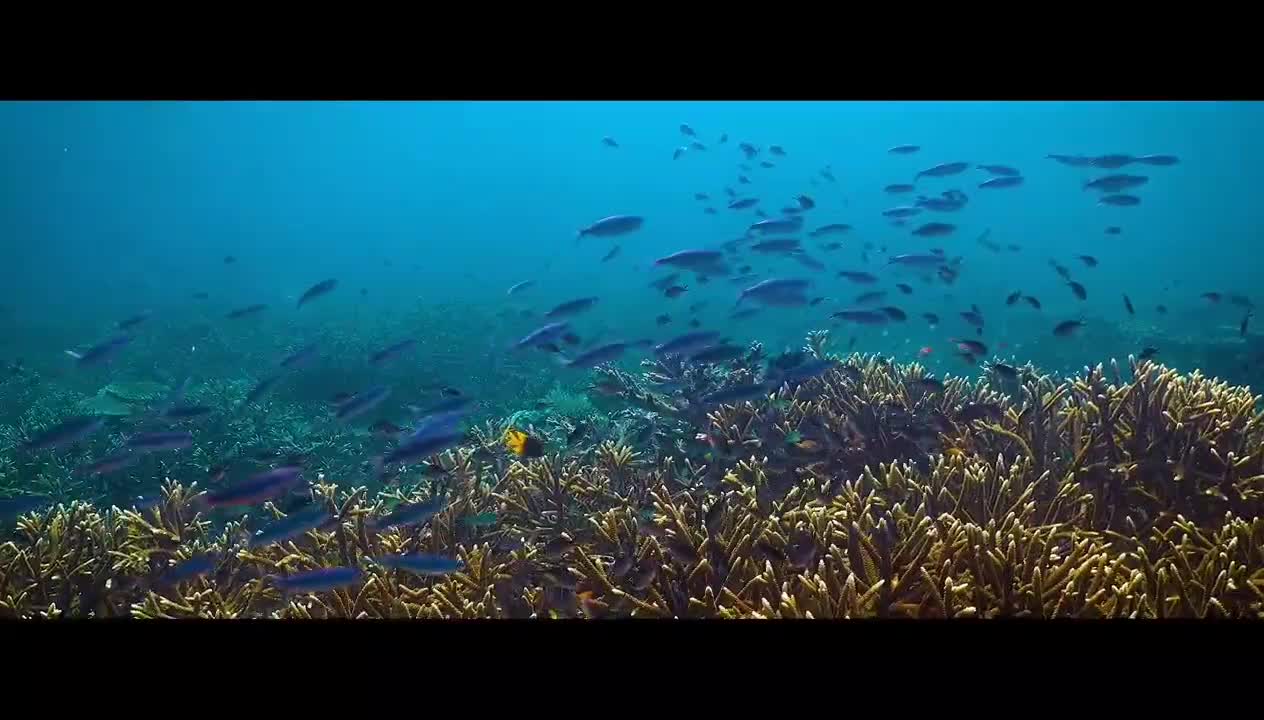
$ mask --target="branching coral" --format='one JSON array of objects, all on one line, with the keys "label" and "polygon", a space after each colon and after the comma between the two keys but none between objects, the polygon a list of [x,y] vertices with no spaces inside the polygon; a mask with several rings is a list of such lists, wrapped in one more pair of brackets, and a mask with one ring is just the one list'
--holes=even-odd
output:
[{"label": "branching coral", "polygon": [[[101,509],[75,502],[21,517],[14,538],[0,546],[0,613],[9,616],[510,618],[519,617],[863,618],[1051,617],[1264,617],[1264,420],[1250,391],[1146,362],[1134,365],[1130,382],[1099,366],[1063,383],[1030,367],[978,381],[927,378],[924,368],[855,355],[817,378],[772,388],[763,399],[709,408],[699,423],[709,451],[705,457],[602,439],[578,454],[556,450],[535,459],[508,458],[498,444],[504,422],[471,430],[469,443],[430,460],[420,478],[388,488],[341,487],[320,480],[292,496],[241,514],[206,510],[197,486],[167,482],[161,504],[147,510]],[[285,542],[251,548],[246,541],[261,527],[309,503],[328,511],[331,521]],[[286,594],[279,579],[306,570],[348,566],[364,571],[357,581],[327,592]],[[459,559],[459,571],[428,577],[380,563],[379,557],[421,552]],[[382,517],[418,503],[436,503],[437,513],[414,525],[380,527]],[[204,575],[170,581],[172,567],[202,556],[214,559]],[[821,358],[824,338],[810,338],[806,354]],[[670,358],[651,371],[676,372]]]}]

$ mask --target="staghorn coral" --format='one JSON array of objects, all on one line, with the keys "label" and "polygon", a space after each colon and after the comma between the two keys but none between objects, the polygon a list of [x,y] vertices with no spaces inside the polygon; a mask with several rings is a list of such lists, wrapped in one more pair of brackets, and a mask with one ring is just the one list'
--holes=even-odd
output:
[{"label": "staghorn coral", "polygon": [[[1062,383],[1029,367],[1007,388],[1000,378],[923,383],[924,368],[854,355],[819,378],[774,389],[762,400],[712,408],[702,422],[711,452],[702,462],[682,453],[647,454],[638,446],[603,441],[581,456],[510,460],[499,449],[495,422],[474,432],[470,443],[433,459],[421,482],[373,491],[365,485],[341,488],[318,477],[297,499],[324,505],[333,522],[285,543],[247,550],[244,539],[291,506],[279,501],[245,513],[206,513],[197,501],[198,487],[168,481],[160,506],[142,512],[71,503],[20,518],[14,537],[0,546],[0,613],[7,616],[512,618],[517,617],[865,618],[1054,617],[1264,617],[1264,420],[1250,391],[1149,363],[1133,363],[1130,382],[1100,366]],[[331,592],[285,596],[271,578],[309,569],[349,565],[365,570],[358,583]],[[371,558],[412,551],[459,557],[461,570],[439,578],[386,569]],[[375,531],[374,523],[398,505],[445,497],[443,510],[423,524]],[[202,552],[217,558],[211,573],[172,586],[161,581],[169,566]]]}]

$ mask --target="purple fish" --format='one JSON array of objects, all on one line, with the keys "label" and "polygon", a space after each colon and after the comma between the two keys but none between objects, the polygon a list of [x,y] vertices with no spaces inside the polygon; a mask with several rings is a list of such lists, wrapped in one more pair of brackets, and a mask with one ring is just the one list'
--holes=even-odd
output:
[{"label": "purple fish", "polygon": [[401,355],[408,350],[414,347],[418,342],[414,339],[406,339],[376,352],[369,359],[370,364],[375,365],[379,365]]},{"label": "purple fish", "polygon": [[590,368],[604,363],[613,361],[621,357],[631,343],[623,341],[604,344],[565,361],[564,365],[571,368]]},{"label": "purple fish", "polygon": [[912,192],[915,188],[913,184],[898,183],[896,184],[891,184],[884,187],[884,192],[891,194],[902,194]]},{"label": "purple fish", "polygon": [[598,297],[585,297],[562,303],[545,313],[545,317],[551,319],[555,319],[577,315],[593,307],[598,301]]},{"label": "purple fish", "polygon": [[953,162],[937,165],[917,173],[915,177],[915,181],[923,177],[945,177],[958,174],[966,170],[970,164],[966,162]]},{"label": "purple fish", "polygon": [[1141,198],[1130,194],[1116,194],[1104,196],[1100,199],[1098,205],[1106,205],[1122,207],[1139,205],[1141,202]]},{"label": "purple fish", "polygon": [[402,555],[391,555],[374,558],[374,562],[386,568],[397,570],[406,570],[421,575],[445,575],[461,569],[462,565],[460,559],[422,553],[413,553]]},{"label": "purple fish", "polygon": [[307,571],[285,576],[274,577],[274,583],[285,595],[325,592],[361,582],[363,571],[354,567],[336,567]]},{"label": "purple fish", "polygon": [[728,270],[723,264],[723,253],[719,251],[705,250],[683,250],[658,259],[654,261],[654,266],[671,266],[699,270],[704,270],[718,274],[727,274]]},{"label": "purple fish", "polygon": [[282,494],[298,483],[301,478],[302,468],[297,465],[284,465],[256,475],[231,487],[210,493],[205,498],[206,503],[211,507],[254,505]]},{"label": "purple fish", "polygon": [[391,394],[391,388],[384,385],[378,385],[360,392],[340,405],[339,405],[335,415],[338,420],[345,421],[352,419],[370,411],[382,403]]},{"label": "purple fish", "polygon": [[1180,161],[1178,157],[1173,155],[1146,155],[1133,158],[1135,162],[1157,166],[1169,166],[1178,164]]},{"label": "purple fish", "polygon": [[547,343],[552,341],[567,331],[568,327],[568,323],[564,322],[558,322],[545,325],[533,331],[519,340],[515,345],[516,348],[520,348]]},{"label": "purple fish", "polygon": [[301,307],[309,301],[329,293],[337,287],[337,279],[330,278],[322,281],[314,285],[304,292],[297,302],[297,307]]},{"label": "purple fish", "polygon": [[105,475],[135,465],[140,459],[140,454],[124,450],[107,456],[84,466],[80,466],[75,472],[78,475]]},{"label": "purple fish", "polygon": [[739,304],[748,297],[767,305],[776,306],[795,306],[807,304],[807,299],[803,294],[809,284],[808,280],[790,278],[792,279],[771,279],[763,281],[745,289],[739,295],[738,300]]},{"label": "purple fish", "polygon": [[315,343],[311,343],[296,350],[281,360],[279,364],[282,367],[296,367],[302,365],[315,356],[318,347]]},{"label": "purple fish", "polygon": [[911,267],[935,267],[941,265],[946,262],[945,258],[941,255],[935,254],[903,254],[894,256],[888,260],[888,264],[892,264],[903,265]]},{"label": "purple fish", "polygon": [[131,336],[121,335],[110,339],[90,348],[82,353],[66,350],[65,353],[76,359],[78,366],[84,366],[95,365],[108,363],[124,345],[129,344],[132,340]]},{"label": "purple fish", "polygon": [[128,439],[127,446],[134,451],[143,453],[186,448],[192,445],[193,439],[191,433],[182,431],[173,431],[169,432],[153,432],[137,434]]},{"label": "purple fish", "polygon": [[749,208],[759,203],[759,198],[748,197],[733,200],[728,205],[729,208],[735,210]]},{"label": "purple fish", "polygon": [[332,517],[327,509],[317,504],[294,512],[289,515],[270,524],[248,539],[248,547],[253,549],[295,538],[326,523]]},{"label": "purple fish", "polygon": [[34,450],[39,449],[48,449],[75,443],[99,431],[105,424],[104,418],[92,416],[83,416],[66,420],[45,430],[22,444],[25,448]]},{"label": "purple fish", "polygon": [[921,208],[913,206],[899,206],[882,211],[883,216],[891,218],[907,218],[921,213]]},{"label": "purple fish", "polygon": [[979,189],[999,189],[1016,187],[1024,183],[1024,178],[1020,176],[998,176],[990,179],[978,185]]},{"label": "purple fish", "polygon": [[260,313],[267,308],[267,304],[255,304],[234,310],[227,314],[227,319],[239,319]]},{"label": "purple fish", "polygon": [[899,145],[889,148],[887,152],[891,154],[904,155],[915,153],[922,149],[917,145]]},{"label": "purple fish", "polygon": [[1018,170],[1009,166],[992,164],[988,165],[980,164],[977,168],[996,176],[1017,176],[1021,174]]},{"label": "purple fish", "polygon": [[803,220],[801,217],[792,217],[790,218],[773,218],[757,222],[750,226],[749,232],[757,232],[766,234],[781,233],[792,233],[797,232],[802,228]]},{"label": "purple fish", "polygon": [[160,584],[169,585],[194,579],[210,572],[214,567],[217,561],[216,555],[210,554],[198,554],[184,561],[167,570],[159,580]]},{"label": "purple fish", "polygon": [[1127,189],[1138,187],[1147,183],[1149,178],[1145,176],[1122,174],[1111,174],[1085,183],[1083,188],[1097,190],[1110,193],[1115,193]]},{"label": "purple fish", "polygon": [[956,226],[948,223],[930,222],[920,226],[911,233],[922,237],[939,237],[952,234],[955,230]]},{"label": "purple fish", "polygon": [[585,236],[602,237],[612,237],[627,234],[638,230],[643,226],[644,218],[640,216],[628,215],[616,215],[600,219],[585,228],[581,229],[577,232],[577,239]]},{"label": "purple fish", "polygon": [[384,457],[382,463],[386,465],[397,463],[408,463],[419,460],[443,451],[460,443],[464,436],[459,432],[440,432],[432,434],[428,434],[412,438],[398,446]]},{"label": "purple fish", "polygon": [[389,514],[369,524],[376,532],[394,527],[406,527],[423,523],[443,510],[448,504],[447,497],[439,496],[426,501],[401,505]]}]

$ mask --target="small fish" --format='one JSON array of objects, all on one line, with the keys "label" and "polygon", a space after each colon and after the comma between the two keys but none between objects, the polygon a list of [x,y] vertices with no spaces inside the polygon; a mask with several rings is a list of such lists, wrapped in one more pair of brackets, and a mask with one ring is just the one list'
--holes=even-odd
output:
[{"label": "small fish", "polygon": [[424,553],[413,553],[409,554],[380,556],[372,560],[383,567],[395,570],[405,570],[421,575],[446,575],[460,570],[462,566],[461,559]]},{"label": "small fish", "polygon": [[852,226],[844,223],[832,223],[817,228],[809,232],[809,236],[814,237],[821,237],[834,234],[844,234],[852,231]]},{"label": "small fish", "polygon": [[1019,374],[1017,369],[1010,365],[998,362],[994,362],[987,368],[1006,380],[1017,380]]},{"label": "small fish", "polygon": [[1017,303],[1022,296],[1021,291],[1016,291],[1007,296],[1006,301],[1006,306],[1011,306]]},{"label": "small fish", "polygon": [[116,356],[121,349],[132,341],[132,337],[125,335],[120,335],[105,341],[88,349],[82,353],[66,350],[65,353],[75,359],[77,364],[82,367],[107,364]]},{"label": "small fish", "polygon": [[23,447],[32,450],[50,449],[75,443],[86,438],[102,429],[106,423],[104,418],[93,416],[82,416],[71,418],[49,427],[23,443]]},{"label": "small fish", "polygon": [[327,592],[339,588],[359,583],[363,576],[363,571],[356,567],[335,567],[319,569],[297,573],[285,576],[275,576],[273,581],[277,588],[287,595]]},{"label": "small fish", "polygon": [[728,139],[728,137],[727,133],[722,133],[720,137],[718,142],[719,144],[723,144],[727,143]]},{"label": "small fish", "polygon": [[796,233],[801,229],[803,222],[802,217],[792,217],[788,218],[773,218],[760,221],[753,224],[749,227],[748,232],[755,233],[769,234]]},{"label": "small fish", "polygon": [[319,282],[311,287],[301,295],[297,302],[296,307],[301,307],[308,302],[314,299],[329,293],[336,289],[338,283],[336,279],[331,278]]},{"label": "small fish", "polygon": [[545,313],[545,317],[551,319],[557,319],[577,315],[592,308],[598,301],[598,297],[584,297],[562,303]]},{"label": "small fish", "polygon": [[608,136],[602,137],[602,144],[608,147],[615,148],[619,148],[620,146],[614,138]]},{"label": "small fish", "polygon": [[151,317],[153,313],[147,310],[117,322],[116,327],[120,330],[128,330],[142,323]]},{"label": "small fish", "polygon": [[1138,356],[1140,360],[1148,360],[1154,357],[1158,354],[1159,350],[1151,346],[1146,346]]},{"label": "small fish", "polygon": [[127,450],[114,453],[76,469],[75,474],[80,475],[105,475],[137,464],[142,455]]},{"label": "small fish", "polygon": [[1108,195],[1101,198],[1098,203],[1100,205],[1107,205],[1123,207],[1128,206],[1135,206],[1141,204],[1141,199],[1136,196],[1128,194],[1116,194],[1114,195]]},{"label": "small fish", "polygon": [[1021,174],[1017,169],[1003,165],[990,165],[980,164],[975,167],[996,176],[1017,176]]},{"label": "small fish", "polygon": [[383,402],[391,394],[391,387],[384,385],[377,385],[369,388],[356,394],[344,402],[340,404],[335,413],[335,417],[341,421],[347,421],[371,411]]},{"label": "small fish", "polygon": [[284,542],[300,536],[325,524],[332,517],[327,509],[318,505],[314,505],[292,512],[286,517],[273,522],[248,539],[248,547],[254,549],[276,543]]},{"label": "small fish", "polygon": [[702,348],[689,356],[689,363],[719,363],[733,360],[742,356],[745,352],[743,347],[732,345],[721,344]]},{"label": "small fish", "polygon": [[1093,256],[1087,255],[1079,255],[1078,258],[1088,267],[1095,267],[1099,264],[1097,259]]},{"label": "small fish", "polygon": [[656,325],[663,326],[671,322],[671,317],[667,314],[663,314],[656,317]]},{"label": "small fish", "polygon": [[882,211],[882,215],[889,218],[908,218],[920,214],[923,210],[919,207],[913,206],[898,206]]},{"label": "small fish", "polygon": [[891,194],[902,194],[912,192],[915,188],[915,186],[911,184],[898,183],[896,184],[891,184],[884,187],[884,192]]},{"label": "small fish", "polygon": [[810,197],[806,195],[800,195],[796,198],[800,208],[806,210],[813,209],[816,205],[815,201]]},{"label": "small fish", "polygon": [[1180,161],[1178,157],[1173,155],[1146,155],[1132,158],[1134,162],[1146,164],[1154,166],[1169,166],[1178,164]]},{"label": "small fish", "polygon": [[775,238],[755,243],[750,246],[750,250],[761,253],[797,253],[802,251],[802,247],[799,239],[789,238]]},{"label": "small fish", "polygon": [[679,125],[679,129],[682,134],[689,137],[696,137],[696,133],[694,129],[687,124],[683,123]]},{"label": "small fish", "polygon": [[1084,325],[1084,321],[1075,320],[1063,321],[1054,327],[1053,334],[1058,337],[1068,337],[1074,334],[1078,329]]},{"label": "small fish", "polygon": [[372,354],[369,359],[370,365],[380,365],[403,354],[417,345],[416,339],[407,339],[391,345]]},{"label": "small fish", "polygon": [[1083,285],[1074,281],[1069,281],[1067,284],[1078,299],[1082,301],[1087,299],[1087,292]]},{"label": "small fish", "polygon": [[210,572],[218,561],[216,556],[208,553],[196,555],[170,568],[162,574],[158,581],[162,585],[172,585],[195,579]]},{"label": "small fish", "polygon": [[888,154],[905,155],[915,153],[921,149],[921,146],[917,145],[909,145],[899,145],[892,147],[887,150]]},{"label": "small fish", "polygon": [[1126,293],[1123,297],[1124,304],[1127,311],[1130,315],[1135,315],[1135,310],[1132,303]]},{"label": "small fish", "polygon": [[229,319],[239,319],[258,314],[269,307],[265,304],[255,304],[237,309],[230,312],[225,316]]},{"label": "small fish", "polygon": [[947,262],[946,258],[941,255],[933,253],[925,254],[915,253],[917,254],[902,254],[891,257],[888,261],[887,265],[901,265],[909,267],[921,267],[926,268],[937,267]]},{"label": "small fish", "polygon": [[948,223],[930,222],[922,225],[912,231],[912,234],[922,237],[943,237],[951,234],[956,231],[956,226]]},{"label": "small fish", "polygon": [[541,442],[527,433],[510,427],[504,434],[502,439],[506,447],[510,452],[519,457],[532,458],[544,457],[545,452]]},{"label": "small fish", "polygon": [[434,455],[458,444],[464,439],[464,434],[458,431],[449,431],[446,427],[422,433],[415,433],[399,445],[382,459],[383,466],[387,466],[397,463],[410,463]]},{"label": "small fish", "polygon": [[144,453],[187,448],[191,446],[193,442],[192,433],[181,431],[173,431],[171,432],[152,432],[135,434],[127,440],[127,447],[136,452]]},{"label": "small fish", "polygon": [[618,256],[621,250],[620,246],[616,245],[602,257],[601,261],[602,263],[607,262]]},{"label": "small fish", "polygon": [[524,280],[513,285],[508,289],[506,295],[510,296],[527,289],[535,285],[535,280]]},{"label": "small fish", "polygon": [[401,528],[424,523],[442,511],[448,504],[445,496],[438,496],[425,501],[401,505],[387,515],[370,524],[376,530],[383,530],[391,528]]},{"label": "small fish", "polygon": [[907,314],[899,308],[891,306],[878,308],[890,318],[896,321],[902,322],[907,320]]},{"label": "small fish", "polygon": [[684,334],[654,347],[654,353],[660,357],[672,354],[682,354],[706,347],[719,338],[719,333],[712,331],[698,331]]},{"label": "small fish", "polygon": [[706,151],[706,146],[700,142],[695,140],[691,142],[689,148],[698,151]]},{"label": "small fish", "polygon": [[1213,303],[1218,303],[1221,301],[1222,297],[1221,293],[1217,292],[1207,292],[1200,295],[1200,298],[1205,299]]},{"label": "small fish", "polygon": [[1104,233],[1110,235],[1118,235],[1122,233],[1122,228],[1115,226],[1106,226]]},{"label": "small fish", "polygon": [[964,171],[969,167],[969,163],[963,162],[952,162],[940,164],[919,172],[915,176],[915,181],[923,177],[946,177],[958,174]]},{"label": "small fish", "polygon": [[644,217],[632,215],[615,215],[600,219],[588,226],[577,231],[577,240],[586,236],[601,237],[613,237],[630,233],[638,230],[644,225]]},{"label": "small fish", "polygon": [[770,161],[765,160],[760,162],[760,167],[767,169],[775,168],[775,164]]},{"label": "small fish", "polygon": [[1032,307],[1037,310],[1041,310],[1041,305],[1040,301],[1036,298],[1031,296],[1024,296],[1023,299],[1026,302]]},{"label": "small fish", "polygon": [[564,322],[557,322],[545,325],[533,331],[519,340],[514,347],[519,348],[531,346],[540,346],[548,343],[566,332],[569,326]]},{"label": "small fish", "polygon": [[864,325],[882,325],[888,323],[890,319],[886,313],[878,311],[860,310],[850,310],[842,310],[831,314],[831,318],[853,322]]},{"label": "small fish", "polygon": [[1110,154],[1091,158],[1089,164],[1095,167],[1110,169],[1117,169],[1133,162],[1136,159],[1126,154]]},{"label": "small fish", "polygon": [[234,264],[238,261],[234,256],[230,255],[226,255],[223,259],[223,264]]},{"label": "small fish", "polygon": [[1156,305],[1156,311],[1160,314],[1167,314],[1168,311],[1165,305]]},{"label": "small fish", "polygon": [[739,304],[748,297],[765,305],[779,307],[794,307],[806,305],[808,300],[804,293],[810,281],[794,278],[775,278],[762,281],[741,291],[737,300]]},{"label": "small fish", "polygon": [[933,325],[937,325],[941,322],[939,316],[933,313],[923,313],[922,316],[929,324]]},{"label": "small fish", "polygon": [[192,405],[177,405],[166,409],[161,412],[161,416],[168,419],[177,420],[183,420],[195,418],[213,412],[213,408],[208,406]]},{"label": "small fish", "polygon": [[1120,174],[1106,176],[1089,181],[1083,185],[1083,189],[1087,190],[1091,189],[1111,193],[1115,193],[1127,189],[1138,187],[1147,183],[1149,178],[1144,176]]},{"label": "small fish", "polygon": [[664,295],[669,298],[674,299],[687,292],[688,288],[684,286],[674,285],[664,290]]},{"label": "small fish", "polygon": [[786,154],[784,150],[781,146],[777,145],[770,145],[768,148],[770,154],[781,156],[785,156]]},{"label": "small fish", "polygon": [[210,507],[254,505],[282,494],[295,485],[301,479],[302,467],[297,465],[284,465],[255,475],[233,486],[210,493],[204,497]]},{"label": "small fish", "polygon": [[988,347],[979,341],[971,340],[958,340],[954,339],[950,341],[957,345],[958,349],[962,352],[977,356],[984,356],[988,354]]},{"label": "small fish", "polygon": [[[744,175],[738,175],[738,184],[751,184],[749,178]],[[732,205],[729,206],[732,207]]]},{"label": "small fish", "polygon": [[1018,187],[1024,183],[1024,178],[1020,176],[1003,176],[992,178],[977,185],[979,189],[1000,189]]},{"label": "small fish", "polygon": [[877,282],[877,277],[867,272],[855,271],[848,271],[844,270],[838,272],[838,276],[846,279],[852,282],[860,284],[871,284]]}]

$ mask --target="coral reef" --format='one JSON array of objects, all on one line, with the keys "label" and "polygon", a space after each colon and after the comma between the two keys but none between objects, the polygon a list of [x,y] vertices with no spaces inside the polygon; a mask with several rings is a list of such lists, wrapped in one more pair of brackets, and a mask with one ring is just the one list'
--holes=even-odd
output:
[{"label": "coral reef", "polygon": [[[819,377],[770,388],[765,399],[703,408],[698,398],[719,388],[763,377],[761,348],[724,367],[689,365],[670,357],[646,363],[643,377],[604,367],[594,381],[630,403],[616,412],[537,415],[550,452],[538,459],[509,458],[498,444],[507,421],[471,428],[467,442],[376,488],[358,480],[351,458],[368,454],[296,411],[278,408],[265,437],[250,415],[233,419],[232,433],[306,456],[308,485],[291,496],[246,512],[207,509],[197,475],[185,472],[211,456],[168,467],[160,503],[142,511],[73,501],[20,516],[14,536],[0,546],[0,614],[12,617],[536,618],[675,617],[681,618],[1264,617],[1264,417],[1249,390],[1145,361],[1131,363],[1128,380],[1113,363],[1061,381],[1027,365],[1011,373],[994,367],[978,380],[929,378],[921,365],[900,365],[876,356],[829,357],[827,334],[812,334],[802,355],[837,361]],[[257,529],[311,503],[330,513],[331,521],[285,542],[251,548],[247,542]],[[313,593],[288,591],[285,578],[306,570],[351,566],[362,572],[342,588]],[[417,552],[457,559],[459,570],[431,576],[381,564],[380,557]],[[417,524],[383,528],[378,521],[400,508],[431,501],[438,513]],[[203,575],[172,580],[172,566],[195,558],[213,558]],[[602,431],[576,435],[578,425],[604,413],[609,419]]]}]

